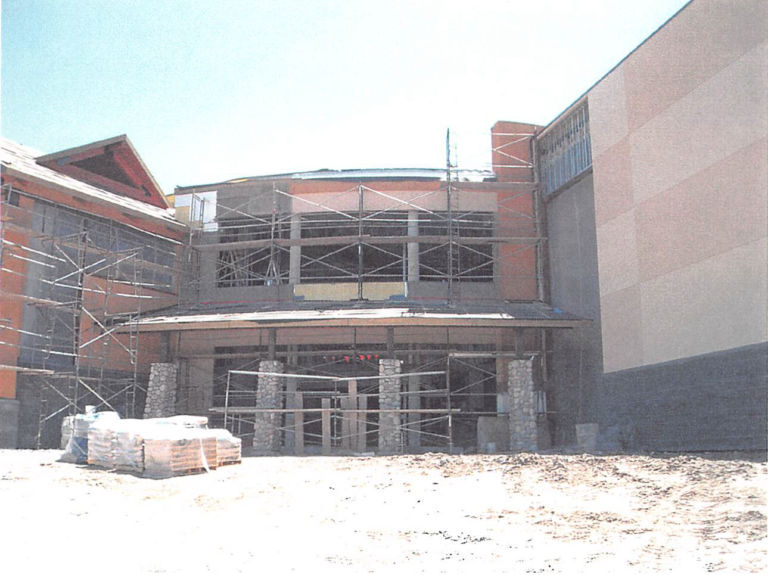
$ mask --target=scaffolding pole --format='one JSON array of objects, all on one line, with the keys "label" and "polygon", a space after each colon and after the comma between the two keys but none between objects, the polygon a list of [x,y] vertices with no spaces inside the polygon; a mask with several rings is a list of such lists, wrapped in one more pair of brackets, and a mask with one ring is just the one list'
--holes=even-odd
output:
[{"label": "scaffolding pole", "polygon": [[[122,409],[124,416],[133,417],[137,415],[137,391],[141,390],[139,362],[139,322],[145,302],[153,301],[157,307],[178,303],[179,265],[185,244],[84,212],[62,207],[5,184],[0,205],[0,267],[2,273],[23,277],[26,294],[0,287],[0,297],[18,300],[24,307],[24,329],[0,326],[0,344],[17,349],[16,369],[26,377],[22,386],[29,386],[23,401],[33,400],[37,413],[36,447],[53,447],[59,426],[54,426],[67,411],[70,415],[83,412],[87,404]],[[129,320],[130,328],[127,336],[117,336],[117,322]],[[23,240],[13,242],[6,237],[6,230],[15,231]],[[10,264],[15,260],[25,263],[26,268]],[[6,334],[17,333],[13,340]]]}]

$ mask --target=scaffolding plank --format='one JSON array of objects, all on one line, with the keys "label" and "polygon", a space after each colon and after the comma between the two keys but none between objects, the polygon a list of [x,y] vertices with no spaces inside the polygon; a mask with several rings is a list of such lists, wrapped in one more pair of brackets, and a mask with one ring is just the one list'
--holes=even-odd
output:
[{"label": "scaffolding plank", "polygon": [[42,369],[26,368],[18,366],[0,364],[0,371],[11,371],[27,373],[33,374],[46,375],[54,374],[55,372],[51,370]]},{"label": "scaffolding plank", "polygon": [[443,244],[451,242],[459,244],[480,245],[491,243],[536,243],[546,238],[539,236],[499,236],[469,237],[434,235],[408,236],[373,236],[365,235],[339,236],[295,239],[283,238],[256,240],[247,240],[214,244],[206,244],[194,246],[195,249],[201,252],[211,252],[267,248],[273,244],[281,247],[304,246],[325,246],[330,245],[357,244],[360,240],[365,244],[399,244],[416,243]]},{"label": "scaffolding plank", "polygon": [[26,301],[32,303],[43,305],[52,305],[59,306],[63,305],[62,302],[58,302],[51,300],[33,297],[22,294],[10,292],[4,290],[0,290],[0,295],[2,295],[3,299],[16,299]]}]

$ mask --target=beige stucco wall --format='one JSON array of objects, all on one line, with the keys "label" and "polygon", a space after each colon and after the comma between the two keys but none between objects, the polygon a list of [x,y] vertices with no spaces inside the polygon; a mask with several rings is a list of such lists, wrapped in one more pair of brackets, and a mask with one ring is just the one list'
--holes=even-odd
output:
[{"label": "beige stucco wall", "polygon": [[766,239],[768,203],[768,3],[763,0],[695,0],[588,93],[592,139],[603,346],[606,373],[766,341]]}]

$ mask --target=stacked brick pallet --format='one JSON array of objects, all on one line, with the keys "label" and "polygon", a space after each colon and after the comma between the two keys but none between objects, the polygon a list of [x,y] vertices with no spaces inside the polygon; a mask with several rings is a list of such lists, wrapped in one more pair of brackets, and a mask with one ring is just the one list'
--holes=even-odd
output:
[{"label": "stacked brick pallet", "polygon": [[213,433],[217,441],[218,466],[241,463],[242,442],[240,438],[233,437],[228,430],[220,429],[212,429]]},{"label": "stacked brick pallet", "polygon": [[88,432],[87,463],[109,469],[114,468],[115,451],[114,447],[115,439],[115,430],[112,428],[116,421],[110,422],[106,421],[102,422],[97,421],[89,427]]},{"label": "stacked brick pallet", "polygon": [[[214,470],[221,465],[241,463],[241,440],[232,436],[228,431],[219,429],[207,429],[207,418],[195,416],[180,416],[143,420],[122,420],[115,416],[87,422],[87,441],[81,442],[88,452],[81,462],[106,468],[137,473],[149,478],[165,478]],[[85,416],[77,416],[67,425],[74,429],[69,444],[73,443],[74,436],[83,433],[86,428]]]},{"label": "stacked brick pallet", "polygon": [[143,430],[146,426],[142,420],[121,420],[115,427],[114,458],[114,466],[116,470],[121,471],[137,473],[143,473],[144,469],[144,449]]},{"label": "stacked brick pallet", "polygon": [[158,426],[147,433],[144,438],[144,468],[143,477],[158,478],[164,478],[201,472],[214,469],[218,466],[217,439],[207,430],[186,429],[168,425]]}]

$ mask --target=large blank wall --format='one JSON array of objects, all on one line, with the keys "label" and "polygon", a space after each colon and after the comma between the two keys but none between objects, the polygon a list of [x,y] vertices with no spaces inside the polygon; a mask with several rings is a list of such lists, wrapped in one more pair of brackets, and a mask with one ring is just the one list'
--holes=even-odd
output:
[{"label": "large blank wall", "polygon": [[588,93],[593,147],[595,216],[596,220],[604,369],[608,373],[766,342],[766,248],[768,171],[768,3],[763,0],[695,0]]}]

